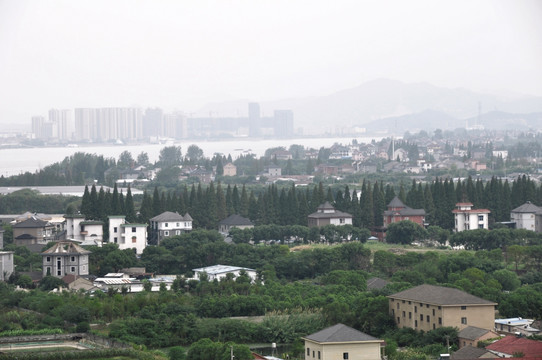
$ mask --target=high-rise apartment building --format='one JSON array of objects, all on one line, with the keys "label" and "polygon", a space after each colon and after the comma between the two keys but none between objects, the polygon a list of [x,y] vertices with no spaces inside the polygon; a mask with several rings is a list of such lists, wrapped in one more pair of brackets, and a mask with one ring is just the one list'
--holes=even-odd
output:
[{"label": "high-rise apartment building", "polygon": [[249,131],[249,136],[252,137],[256,137],[261,135],[261,128],[260,111],[260,107],[259,103],[253,103],[255,102],[248,104]]},{"label": "high-rise apartment building", "polygon": [[293,110],[274,110],[274,136],[279,137],[289,137],[293,135]]},{"label": "high-rise apartment building", "polygon": [[58,109],[50,109],[48,115],[48,120],[52,125],[51,134],[53,138],[57,138],[61,140],[67,140],[71,138],[72,128],[72,121],[71,110],[65,109],[60,110]]},{"label": "high-rise apartment building", "polygon": [[33,137],[37,139],[40,139],[44,138],[44,131],[43,127],[45,122],[45,120],[43,116],[33,116],[31,120],[32,122],[32,131]]},{"label": "high-rise apartment building", "polygon": [[117,140],[134,140],[143,138],[142,114],[140,108],[77,108],[75,111],[75,139],[80,140],[104,141]]}]

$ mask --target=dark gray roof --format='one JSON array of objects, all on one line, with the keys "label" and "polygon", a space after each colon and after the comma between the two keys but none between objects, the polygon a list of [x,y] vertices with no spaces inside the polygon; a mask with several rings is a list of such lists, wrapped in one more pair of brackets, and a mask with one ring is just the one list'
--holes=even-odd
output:
[{"label": "dark gray roof", "polygon": [[222,225],[229,225],[236,226],[234,225],[241,226],[249,226],[254,224],[248,219],[237,214],[233,214],[228,217],[222,220],[219,224]]},{"label": "dark gray roof", "polygon": [[34,217],[31,217],[27,219],[12,226],[15,228],[43,228],[47,226],[49,222],[41,220]]},{"label": "dark gray roof", "polygon": [[390,216],[398,213],[399,215],[404,216],[414,216],[418,215],[425,216],[425,214],[426,214],[424,209],[413,209],[409,207],[405,207],[399,210],[388,210],[384,211],[384,215],[390,215]]},{"label": "dark gray roof", "polygon": [[327,201],[324,203],[319,205],[317,209],[320,210],[325,210],[323,209],[330,210],[334,210],[335,208],[331,205],[329,201]]},{"label": "dark gray roof", "polygon": [[[452,353],[451,358],[453,360],[464,360],[477,359],[490,352],[483,348],[479,348],[468,345]],[[491,358],[495,358],[498,356],[491,356]]]},{"label": "dark gray roof", "polygon": [[378,341],[380,340],[369,335],[347,326],[343,324],[336,324],[336,325],[329,327],[318,332],[311,334],[303,338],[316,342],[321,343],[346,342]]},{"label": "dark gray roof", "polygon": [[376,289],[381,289],[385,287],[389,282],[383,279],[376,277],[374,277],[367,280],[367,287],[369,290]]},{"label": "dark gray roof", "polygon": [[308,215],[309,218],[352,218],[351,214],[336,210],[331,213],[317,212]]},{"label": "dark gray roof", "polygon": [[388,205],[388,209],[396,208],[400,210],[388,210],[384,211],[384,215],[389,216],[399,213],[402,216],[415,216],[419,215],[424,216],[426,211],[423,209],[413,209],[407,206],[396,196],[392,200]]},{"label": "dark gray roof", "polygon": [[191,221],[192,219],[188,213],[184,216],[181,215],[176,212],[174,212],[166,211],[150,219],[152,221],[158,222],[175,221]]},{"label": "dark gray roof", "polygon": [[524,204],[512,210],[511,211],[511,212],[520,213],[542,213],[542,208],[535,205],[529,201]]},{"label": "dark gray roof", "polygon": [[390,298],[394,298],[438,305],[488,305],[492,304],[496,305],[496,303],[480,298],[457,289],[445,287],[424,284],[388,296]]},{"label": "dark gray roof", "polygon": [[470,340],[475,340],[491,331],[489,330],[480,328],[472,326],[468,326],[460,331],[458,334],[458,337],[463,338]]},{"label": "dark gray roof", "polygon": [[406,205],[397,197],[399,196],[395,196],[390,202],[388,205],[388,207],[398,208],[401,207],[406,207]]}]

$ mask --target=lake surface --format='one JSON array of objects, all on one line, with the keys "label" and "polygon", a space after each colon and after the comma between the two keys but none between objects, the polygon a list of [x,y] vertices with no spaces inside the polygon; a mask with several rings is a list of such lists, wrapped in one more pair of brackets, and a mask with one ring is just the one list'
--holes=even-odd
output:
[{"label": "lake surface", "polygon": [[123,151],[129,151],[135,159],[142,152],[146,152],[151,162],[158,161],[160,150],[169,145],[181,146],[183,156],[190,145],[194,144],[202,149],[206,157],[212,157],[216,152],[226,155],[230,154],[234,160],[241,154],[252,153],[258,157],[263,156],[267,149],[280,146],[287,148],[293,144],[303,145],[304,147],[318,149],[322,147],[329,147],[336,143],[347,145],[354,139],[361,143],[367,143],[374,139],[378,141],[383,137],[346,137],[344,138],[305,138],[280,140],[274,139],[264,139],[260,140],[248,139],[240,139],[217,141],[182,141],[169,144],[107,145],[81,145],[77,147],[56,147],[34,148],[0,149],[0,176],[9,176],[16,175],[26,172],[34,172],[48,165],[61,161],[66,157],[70,156],[77,152],[82,152],[100,155],[117,159]]}]

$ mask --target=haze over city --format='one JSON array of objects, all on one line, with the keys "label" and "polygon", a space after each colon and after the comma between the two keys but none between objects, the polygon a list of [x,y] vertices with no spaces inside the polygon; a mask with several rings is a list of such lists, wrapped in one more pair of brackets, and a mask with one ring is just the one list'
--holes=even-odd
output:
[{"label": "haze over city", "polygon": [[[213,107],[207,103],[237,101],[266,103],[283,99],[324,96],[381,78],[410,83],[426,82],[439,87],[458,88],[510,97],[524,95],[542,96],[542,4],[538,1],[341,1],[337,2],[309,1],[201,1],[195,2],[173,1],[4,1],[0,1],[0,124],[29,124],[32,115],[45,114],[52,108],[103,107],[161,107],[167,111],[179,110],[189,114],[204,110],[208,116]],[[262,105],[262,115],[270,115],[274,109]],[[242,106],[240,115],[246,116],[247,106]]]}]

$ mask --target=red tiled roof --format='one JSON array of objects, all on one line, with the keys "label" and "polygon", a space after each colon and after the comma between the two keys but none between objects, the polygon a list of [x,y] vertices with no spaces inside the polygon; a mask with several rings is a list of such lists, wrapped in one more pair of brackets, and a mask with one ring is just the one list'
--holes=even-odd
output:
[{"label": "red tiled roof", "polygon": [[486,346],[486,349],[503,353],[511,355],[522,353],[525,358],[542,358],[542,342],[519,337],[511,336],[507,336],[502,339],[490,345]]}]

